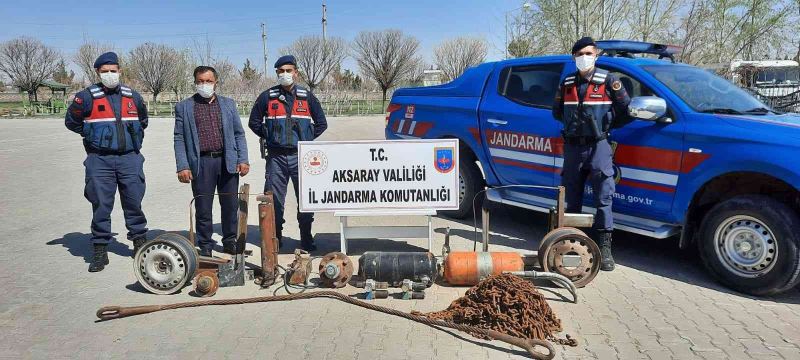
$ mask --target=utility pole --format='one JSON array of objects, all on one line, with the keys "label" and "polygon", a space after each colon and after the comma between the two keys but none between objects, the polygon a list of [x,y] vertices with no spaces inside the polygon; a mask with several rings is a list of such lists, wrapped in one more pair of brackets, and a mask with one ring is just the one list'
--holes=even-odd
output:
[{"label": "utility pole", "polygon": [[326,28],[327,24],[326,11],[326,5],[324,1],[325,0],[323,0],[322,7],[322,32],[323,44],[325,44],[326,40]]},{"label": "utility pole", "polygon": [[263,69],[265,80],[267,77],[267,55],[266,38],[265,23],[262,22],[261,25],[262,32],[261,36],[262,36],[263,53],[264,69]]}]

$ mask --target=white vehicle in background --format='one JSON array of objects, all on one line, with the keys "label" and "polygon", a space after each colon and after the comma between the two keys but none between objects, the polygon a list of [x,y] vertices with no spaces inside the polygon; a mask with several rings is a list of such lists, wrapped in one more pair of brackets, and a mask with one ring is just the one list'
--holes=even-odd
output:
[{"label": "white vehicle in background", "polygon": [[800,112],[800,64],[792,60],[772,60],[750,61],[736,60],[731,62],[729,70],[730,78],[733,83],[749,90],[761,100],[778,110],[796,112]]}]

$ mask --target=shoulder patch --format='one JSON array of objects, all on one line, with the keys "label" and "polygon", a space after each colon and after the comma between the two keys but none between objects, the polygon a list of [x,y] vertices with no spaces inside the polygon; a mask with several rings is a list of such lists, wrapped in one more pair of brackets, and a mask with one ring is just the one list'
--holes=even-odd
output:
[{"label": "shoulder patch", "polygon": [[74,98],[74,102],[77,104],[82,105],[83,103],[83,99],[80,97],[76,95]]},{"label": "shoulder patch", "polygon": [[612,83],[611,87],[614,91],[618,91],[621,90],[622,86],[621,82],[618,80],[616,80]]}]

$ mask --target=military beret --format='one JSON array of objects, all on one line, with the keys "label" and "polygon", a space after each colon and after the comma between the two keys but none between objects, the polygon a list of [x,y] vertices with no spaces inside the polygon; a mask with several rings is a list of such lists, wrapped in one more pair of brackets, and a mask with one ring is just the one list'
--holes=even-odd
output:
[{"label": "military beret", "polygon": [[106,52],[98,57],[95,62],[94,64],[94,68],[98,69],[99,68],[103,65],[109,64],[114,65],[119,65],[118,58],[117,54],[113,52]]},{"label": "military beret", "polygon": [[287,64],[291,64],[297,66],[296,58],[292,55],[283,55],[285,56],[281,56],[275,63],[275,67],[276,69],[283,65]]},{"label": "military beret", "polygon": [[572,50],[572,54],[574,54],[581,49],[587,46],[597,46],[594,40],[590,37],[584,37],[580,39],[573,45]]}]

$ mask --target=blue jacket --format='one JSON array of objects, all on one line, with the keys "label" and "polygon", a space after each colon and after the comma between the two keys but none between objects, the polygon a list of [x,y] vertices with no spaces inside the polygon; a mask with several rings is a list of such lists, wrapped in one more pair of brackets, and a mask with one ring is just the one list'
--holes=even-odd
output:
[{"label": "blue jacket", "polygon": [[552,110],[553,116],[564,124],[564,129],[562,133],[564,137],[592,137],[600,139],[606,138],[610,130],[624,125],[632,120],[627,113],[627,109],[630,99],[621,82],[614,75],[603,69],[596,68],[589,82],[582,78],[579,72],[567,76],[562,82],[556,94],[556,99]]},{"label": "blue jacket", "polygon": [[[260,94],[253,106],[248,123],[250,129],[257,135],[266,141],[267,149],[283,148],[296,150],[298,140],[313,140],[320,136],[327,128],[327,121],[319,100],[309,91],[295,84],[291,91],[286,91],[281,85],[276,85]],[[269,119],[269,105],[271,100],[280,100],[272,104],[276,106],[282,102],[286,114],[290,117],[297,115],[292,109],[296,109],[295,102],[298,97],[303,98],[307,103],[307,110],[312,120],[310,124],[302,120],[307,126],[303,128],[292,126],[292,136],[280,135],[282,129],[286,129],[285,122],[275,119]],[[309,134],[312,128],[314,134]]]},{"label": "blue jacket", "polygon": [[[174,144],[177,172],[188,169],[192,171],[193,176],[198,176],[200,164],[199,160],[200,156],[198,133],[194,116],[194,107],[195,101],[192,96],[176,104],[175,111]],[[220,105],[222,120],[222,126],[224,149],[224,156],[227,171],[232,174],[237,172],[236,168],[238,164],[248,163],[247,145],[243,128],[234,100],[216,94],[216,100]]]},{"label": "blue jacket", "polygon": [[95,84],[77,93],[74,98],[65,116],[65,126],[70,130],[82,135],[86,152],[123,153],[140,150],[143,141],[144,131],[148,124],[147,109],[139,93],[122,84],[114,89],[108,89],[99,84]]}]

